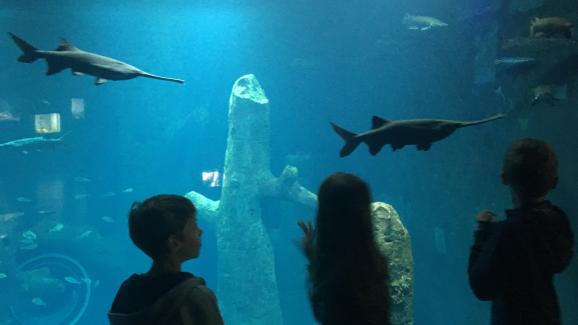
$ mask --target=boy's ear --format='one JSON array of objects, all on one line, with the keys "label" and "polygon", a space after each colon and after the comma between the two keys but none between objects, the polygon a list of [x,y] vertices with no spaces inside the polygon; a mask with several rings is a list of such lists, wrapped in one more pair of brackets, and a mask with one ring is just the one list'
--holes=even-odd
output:
[{"label": "boy's ear", "polygon": [[177,249],[180,247],[181,243],[181,242],[177,237],[177,236],[173,234],[174,235],[170,235],[167,241],[167,244],[170,249]]}]

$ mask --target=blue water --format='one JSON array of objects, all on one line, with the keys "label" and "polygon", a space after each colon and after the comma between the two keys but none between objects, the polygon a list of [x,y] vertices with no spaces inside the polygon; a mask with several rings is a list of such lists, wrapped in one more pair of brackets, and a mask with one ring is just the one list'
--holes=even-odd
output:
[{"label": "blue water", "polygon": [[[424,153],[410,146],[394,153],[388,147],[372,158],[364,144],[346,159],[337,157],[343,141],[329,128],[330,121],[354,131],[368,130],[372,114],[388,119],[439,118],[471,120],[486,117],[507,109],[488,85],[475,82],[476,35],[489,31],[496,20],[486,14],[486,1],[457,2],[453,1],[211,1],[122,1],[33,1],[0,1],[0,100],[20,121],[0,122],[0,143],[34,136],[34,114],[60,112],[62,133],[71,132],[54,148],[25,154],[17,150],[0,150],[0,214],[23,213],[0,224],[0,232],[9,235],[0,248],[0,272],[8,276],[0,281],[0,324],[28,317],[64,314],[71,298],[76,302],[86,298],[82,273],[64,260],[49,262],[55,275],[73,274],[80,283],[63,282],[64,290],[43,304],[24,294],[15,275],[18,265],[46,253],[62,254],[75,260],[89,273],[90,301],[78,324],[105,324],[107,311],[120,282],[132,273],[146,271],[149,261],[129,241],[125,216],[131,203],[158,193],[184,194],[192,189],[218,200],[220,191],[201,182],[201,172],[214,169],[222,171],[226,144],[228,99],[233,82],[243,74],[254,73],[271,101],[271,154],[273,173],[278,174],[289,161],[299,167],[301,183],[315,193],[321,181],[334,170],[354,172],[370,182],[375,199],[395,206],[412,238],[415,267],[414,324],[488,324],[489,304],[477,301],[469,289],[465,273],[475,214],[484,207],[499,211],[509,207],[509,194],[499,181],[501,158],[508,144],[523,135],[545,138],[560,154],[561,181],[552,199],[574,217],[578,212],[576,205],[578,138],[572,124],[578,122],[576,111],[551,111],[531,116],[525,129],[513,118],[461,130]],[[305,293],[305,261],[292,243],[300,235],[296,220],[314,217],[314,211],[285,202],[267,201],[265,221],[273,239],[284,324],[314,324]],[[185,79],[184,85],[142,78],[95,86],[93,77],[73,75],[68,71],[45,77],[45,63],[22,64],[15,60],[21,53],[6,33],[11,31],[41,49],[55,49],[61,36],[80,48],[122,60],[153,74]],[[205,278],[210,288],[217,288],[215,235],[206,224],[201,258],[185,265],[185,269]],[[571,314],[572,304],[578,298],[576,262],[558,280],[562,309],[568,325],[578,321],[578,315]],[[408,31],[400,22],[405,13],[427,14],[451,23],[449,27],[423,32]],[[35,228],[39,247],[28,250],[17,249],[22,232]],[[86,106],[85,118],[75,119],[70,112],[70,98],[83,98]],[[61,231],[48,231],[59,222],[65,226]]]}]

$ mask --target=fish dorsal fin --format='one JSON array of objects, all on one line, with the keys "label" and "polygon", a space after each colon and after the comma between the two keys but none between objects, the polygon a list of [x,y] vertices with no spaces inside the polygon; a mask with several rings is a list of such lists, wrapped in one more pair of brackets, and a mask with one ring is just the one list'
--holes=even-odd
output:
[{"label": "fish dorsal fin", "polygon": [[377,116],[373,116],[372,119],[372,129],[375,129],[380,127],[386,124],[390,123],[390,121],[384,119]]},{"label": "fish dorsal fin", "polygon": [[65,39],[63,38],[61,38],[61,42],[57,48],[56,47],[56,51],[78,51],[80,50],[71,43]]}]

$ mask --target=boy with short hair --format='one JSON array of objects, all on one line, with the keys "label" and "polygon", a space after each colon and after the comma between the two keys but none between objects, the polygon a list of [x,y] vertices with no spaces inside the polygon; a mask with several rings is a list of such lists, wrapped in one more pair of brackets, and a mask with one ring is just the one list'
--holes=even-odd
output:
[{"label": "boy with short hair", "polygon": [[477,219],[479,227],[475,234],[475,242],[471,249],[468,270],[470,286],[479,300],[492,300],[491,325],[557,325],[561,324],[559,307],[553,281],[554,274],[561,272],[567,267],[573,254],[574,239],[567,216],[563,210],[549,202],[546,198],[549,191],[556,187],[558,180],[556,155],[546,143],[535,139],[522,139],[512,144],[507,151],[503,164],[502,177],[503,184],[510,187],[514,209],[506,210],[507,220],[492,223],[493,212],[487,210],[479,213]]},{"label": "boy with short hair", "polygon": [[184,197],[176,195],[156,195],[140,203],[134,203],[129,214],[129,232],[133,243],[154,261],[148,273],[134,274],[123,282],[117,293],[108,316],[112,325],[138,324],[171,325],[219,325],[223,324],[215,296],[211,290],[205,286],[205,280],[190,273],[181,271],[181,264],[187,260],[197,258],[200,252],[202,231],[196,224],[196,210],[193,204]]}]

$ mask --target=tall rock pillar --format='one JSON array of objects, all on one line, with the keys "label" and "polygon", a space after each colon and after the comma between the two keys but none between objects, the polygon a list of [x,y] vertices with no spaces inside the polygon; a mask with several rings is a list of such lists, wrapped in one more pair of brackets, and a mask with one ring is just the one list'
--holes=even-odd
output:
[{"label": "tall rock pillar", "polygon": [[201,217],[215,224],[218,253],[218,285],[217,294],[224,319],[228,324],[243,325],[262,325],[282,324],[282,318],[275,271],[273,248],[262,218],[261,199],[267,197],[283,198],[312,207],[316,206],[316,198],[314,194],[299,185],[297,181],[297,168],[287,165],[279,178],[274,177],[270,169],[270,125],[268,99],[256,78],[252,75],[246,75],[235,81],[229,101],[228,132],[223,184],[220,201],[212,201],[194,191],[185,194],[199,208]]}]

